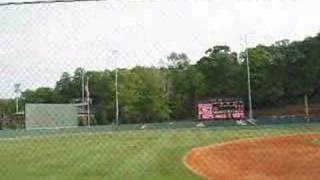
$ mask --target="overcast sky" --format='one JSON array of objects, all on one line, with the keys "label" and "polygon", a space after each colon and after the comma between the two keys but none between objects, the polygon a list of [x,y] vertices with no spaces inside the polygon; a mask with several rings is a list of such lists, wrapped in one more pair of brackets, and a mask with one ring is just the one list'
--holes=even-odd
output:
[{"label": "overcast sky", "polygon": [[[258,44],[270,44],[280,39],[300,40],[308,36],[313,36],[320,32],[320,2],[316,0],[214,0],[207,1],[202,0],[109,0],[105,2],[94,2],[61,4],[0,7],[0,98],[12,96],[13,84],[21,82],[23,89],[43,86],[53,86],[64,70],[71,72],[77,67],[84,67],[91,70],[113,69],[116,61],[119,67],[132,67],[136,65],[159,65],[159,60],[164,59],[171,51],[184,52],[195,62],[201,57],[206,49],[212,46],[220,44],[230,45],[235,52],[242,49],[241,43],[244,35],[248,35],[249,45],[254,46]],[[10,0],[0,0],[1,3]],[[112,53],[115,49],[119,53]]]}]

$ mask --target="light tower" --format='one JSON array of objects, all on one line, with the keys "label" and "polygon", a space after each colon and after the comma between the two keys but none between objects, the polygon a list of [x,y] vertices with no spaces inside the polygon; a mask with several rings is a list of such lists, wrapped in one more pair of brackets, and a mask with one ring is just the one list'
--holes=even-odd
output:
[{"label": "light tower", "polygon": [[251,123],[255,123],[255,121],[253,117],[252,102],[252,97],[251,80],[251,74],[250,67],[249,54],[248,43],[247,36],[245,36],[245,47],[246,57],[247,73],[247,79],[248,83],[247,81],[248,89],[248,95],[249,111],[249,116],[247,121]]},{"label": "light tower", "polygon": [[[116,110],[115,115],[115,122],[118,127],[119,124],[119,106],[118,91],[118,67],[117,62],[118,58],[115,58],[115,106]],[[117,57],[118,53],[118,51],[117,50],[113,50],[112,53],[113,57]]]},{"label": "light tower", "polygon": [[16,103],[16,112],[18,115],[19,109],[19,98],[21,94],[21,84],[17,83],[18,84],[14,84],[14,91],[16,95],[15,99]]}]

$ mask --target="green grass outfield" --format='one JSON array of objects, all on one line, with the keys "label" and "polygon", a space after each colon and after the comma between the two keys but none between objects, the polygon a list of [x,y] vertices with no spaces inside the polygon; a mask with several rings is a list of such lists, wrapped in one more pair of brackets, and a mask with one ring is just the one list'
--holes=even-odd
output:
[{"label": "green grass outfield", "polygon": [[200,179],[186,168],[182,162],[184,155],[194,147],[212,144],[236,139],[265,136],[282,135],[305,133],[320,133],[320,124],[303,125],[300,124],[287,126],[286,125],[249,127],[237,127],[221,129],[208,128],[198,129],[171,129],[136,131],[129,131],[89,133],[78,133],[54,134],[28,137],[8,138],[0,138],[0,179],[7,180],[43,180],[47,179],[52,180],[98,180],[103,179],[107,180],[114,179],[124,180],[131,179],[145,180],[170,179]]}]

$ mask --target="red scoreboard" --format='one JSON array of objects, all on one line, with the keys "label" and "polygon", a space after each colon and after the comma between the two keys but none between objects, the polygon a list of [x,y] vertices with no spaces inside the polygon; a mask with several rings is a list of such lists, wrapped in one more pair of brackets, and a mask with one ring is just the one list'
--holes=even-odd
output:
[{"label": "red scoreboard", "polygon": [[216,98],[218,99],[213,99],[205,101],[199,102],[197,106],[198,110],[198,119],[203,121],[212,120],[241,120],[245,119],[245,109],[243,101],[239,99],[233,98]]}]

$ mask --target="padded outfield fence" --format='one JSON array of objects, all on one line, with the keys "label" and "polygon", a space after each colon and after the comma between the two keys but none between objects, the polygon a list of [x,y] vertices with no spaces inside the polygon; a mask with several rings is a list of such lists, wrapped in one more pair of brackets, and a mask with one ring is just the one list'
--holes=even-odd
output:
[{"label": "padded outfield fence", "polygon": [[24,129],[16,130],[12,130],[8,129],[0,130],[0,138],[11,138],[28,137],[32,137],[52,135],[66,135],[70,134],[95,133],[110,133],[117,132],[136,131],[159,130],[200,129],[220,130],[249,129],[261,129],[262,131],[266,128],[288,128],[292,127],[297,128],[301,127],[302,128],[306,127],[319,126],[320,124],[320,118],[313,117],[308,120],[304,117],[291,116],[283,117],[268,117],[256,119],[255,125],[248,123],[245,125],[240,125],[234,121],[230,120],[218,121],[207,121],[201,122],[193,120],[168,122],[158,123],[136,124],[123,124],[119,126],[112,125],[102,126],[80,127],[82,126],[76,127],[37,129],[26,130]]}]

